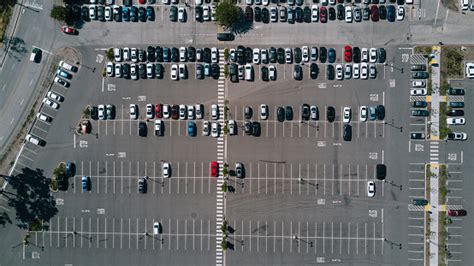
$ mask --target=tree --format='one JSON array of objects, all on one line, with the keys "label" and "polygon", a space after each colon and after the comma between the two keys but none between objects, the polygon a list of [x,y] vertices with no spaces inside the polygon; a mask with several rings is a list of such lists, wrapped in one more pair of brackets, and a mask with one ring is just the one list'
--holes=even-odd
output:
[{"label": "tree", "polygon": [[230,28],[239,18],[241,12],[241,8],[235,5],[235,3],[231,0],[224,0],[218,4],[215,15],[217,23],[225,28]]},{"label": "tree", "polygon": [[106,51],[106,56],[109,61],[113,61],[114,59],[114,55],[113,48],[111,48]]},{"label": "tree", "polygon": [[65,21],[66,21],[68,14],[68,12],[66,8],[62,6],[54,5],[50,13],[50,17],[58,21],[64,22]]}]

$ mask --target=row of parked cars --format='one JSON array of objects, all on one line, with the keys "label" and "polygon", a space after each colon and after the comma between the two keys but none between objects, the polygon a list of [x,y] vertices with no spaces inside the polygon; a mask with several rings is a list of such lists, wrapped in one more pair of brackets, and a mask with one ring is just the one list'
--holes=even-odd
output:
[{"label": "row of parked cars", "polygon": [[269,8],[263,7],[245,7],[245,17],[247,21],[252,22],[275,23],[279,21],[282,22],[287,22],[291,24],[306,22],[304,23],[318,22],[325,23],[336,20],[345,21],[346,23],[359,22],[370,19],[374,22],[381,20],[386,20],[390,22],[401,21],[405,18],[405,8],[401,5],[397,6],[391,5],[386,6],[382,5],[379,6],[375,5],[362,7],[338,4],[336,7],[328,7],[315,5],[302,7],[289,7],[281,6],[279,7],[273,6]]},{"label": "row of parked cars", "polygon": [[[112,77],[136,80],[141,79],[163,79],[165,68],[164,64],[158,63],[137,64],[133,63],[131,64],[125,63],[118,63],[108,62],[106,65],[106,73],[108,77]],[[206,77],[211,77],[218,80],[220,73],[220,68],[218,64],[214,63],[211,64],[207,63],[195,65],[195,75],[196,79],[203,79]],[[170,68],[170,78],[175,81],[189,78],[189,73],[187,64],[172,64]]]},{"label": "row of parked cars", "polygon": [[126,6],[120,6],[116,5],[112,6],[94,5],[90,5],[88,6],[83,6],[81,9],[81,16],[82,20],[87,21],[112,21],[119,22],[123,21],[128,22],[138,22],[155,21],[155,12],[152,6],[141,7],[133,6],[128,7]]},{"label": "row of parked cars", "polygon": [[[351,5],[352,3],[357,4],[385,4],[389,1],[385,0],[313,0],[313,3],[317,3],[323,6],[342,4]],[[304,0],[290,0],[286,1],[274,0],[245,0],[246,5],[250,5],[254,4],[257,5],[264,5],[266,6],[270,4],[270,2],[276,4],[281,4],[285,2],[290,6],[294,6],[295,5],[300,6],[304,5]],[[397,4],[400,5],[409,4],[413,4],[413,0],[400,0],[396,0]],[[195,0],[198,1],[203,1],[201,0]]]},{"label": "row of parked cars", "polygon": [[180,47],[174,47],[149,46],[145,49],[124,47],[124,48],[113,48],[114,60],[116,62],[131,62],[135,63],[142,62],[195,62],[216,63],[219,63],[220,58],[218,48],[214,47],[210,48]]}]

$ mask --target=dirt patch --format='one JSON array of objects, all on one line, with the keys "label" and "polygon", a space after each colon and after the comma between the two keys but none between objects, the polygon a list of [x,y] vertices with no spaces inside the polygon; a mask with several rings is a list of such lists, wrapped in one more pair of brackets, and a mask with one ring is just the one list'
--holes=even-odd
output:
[{"label": "dirt patch", "polygon": [[[3,173],[8,173],[13,165],[16,157],[24,141],[24,137],[31,128],[31,123],[35,121],[37,113],[42,105],[42,99],[46,92],[52,87],[56,69],[60,60],[66,60],[71,63],[79,62],[80,54],[73,48],[66,47],[58,50],[52,58],[48,57],[47,61],[45,62],[46,66],[37,83],[39,87],[36,91],[37,93],[31,104],[27,104],[26,106],[32,106],[27,116],[21,125],[15,129],[10,141],[6,146],[2,156],[0,158],[0,171]],[[2,179],[2,185],[5,180]]]},{"label": "dirt patch", "polygon": [[11,6],[9,3],[5,3],[0,6],[0,45],[2,45],[4,40],[5,33],[6,31],[12,15],[13,13],[13,9],[14,5],[12,4]]},{"label": "dirt patch", "polygon": [[457,4],[460,1],[458,0],[441,0],[441,1],[443,5],[444,6],[449,9],[457,12],[458,11],[459,11]]}]

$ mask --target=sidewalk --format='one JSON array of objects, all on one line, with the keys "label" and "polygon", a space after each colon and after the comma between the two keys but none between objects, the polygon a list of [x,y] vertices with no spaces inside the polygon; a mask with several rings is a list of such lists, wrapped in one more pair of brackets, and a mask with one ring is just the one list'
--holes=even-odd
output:
[{"label": "sidewalk", "polygon": [[10,44],[10,42],[14,35],[16,30],[16,27],[20,18],[23,2],[23,0],[22,0],[18,2],[20,3],[14,6],[13,12],[6,30],[5,35],[6,42],[5,43],[0,49],[0,71],[3,67],[3,66]]},{"label": "sidewalk", "polygon": [[[431,233],[426,241],[429,243],[429,264],[433,266],[438,266],[438,253],[439,217],[440,206],[439,205],[439,183],[438,179],[439,175],[439,162],[430,162],[431,166],[430,185],[430,211],[429,215],[430,221],[430,226],[429,230]],[[441,46],[433,46],[432,48],[434,56],[433,60],[438,63],[438,67],[432,67],[431,76],[432,87],[431,102],[431,114],[430,135],[431,143],[439,143],[439,110],[441,97],[439,93],[440,81],[440,67],[439,69],[441,54]]]}]

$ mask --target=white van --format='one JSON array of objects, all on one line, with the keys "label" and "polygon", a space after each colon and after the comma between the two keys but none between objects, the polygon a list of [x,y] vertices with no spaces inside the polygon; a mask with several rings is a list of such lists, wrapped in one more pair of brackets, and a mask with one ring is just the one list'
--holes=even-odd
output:
[{"label": "white van", "polygon": [[79,69],[75,66],[69,65],[71,64],[64,62],[66,61],[60,61],[59,66],[65,69],[73,72],[77,72],[78,70]]},{"label": "white van", "polygon": [[469,1],[467,0],[462,0],[462,10],[468,10],[469,8]]},{"label": "white van", "polygon": [[254,75],[253,66],[250,64],[246,64],[245,67],[245,79],[248,81],[253,81],[254,79]]}]

